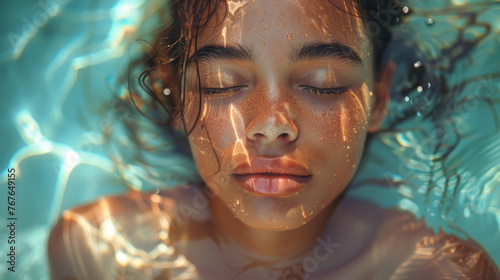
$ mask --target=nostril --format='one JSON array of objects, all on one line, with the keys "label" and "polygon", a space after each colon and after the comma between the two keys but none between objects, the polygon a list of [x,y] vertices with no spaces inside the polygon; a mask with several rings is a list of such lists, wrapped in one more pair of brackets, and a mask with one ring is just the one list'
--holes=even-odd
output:
[{"label": "nostril", "polygon": [[264,138],[266,138],[266,136],[264,134],[260,133],[254,133],[252,138],[254,138],[251,140],[256,140]]},{"label": "nostril", "polygon": [[283,133],[279,135],[280,138],[287,139],[289,137],[289,133]]}]

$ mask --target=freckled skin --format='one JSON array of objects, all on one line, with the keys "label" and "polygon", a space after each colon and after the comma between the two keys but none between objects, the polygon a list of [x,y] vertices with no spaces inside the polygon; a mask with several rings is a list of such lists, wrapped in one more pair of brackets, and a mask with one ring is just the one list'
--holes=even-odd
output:
[{"label": "freckled skin", "polygon": [[[201,87],[220,88],[245,85],[244,89],[232,93],[202,95],[202,115],[189,139],[196,164],[204,181],[233,214],[248,226],[264,230],[287,230],[301,227],[313,220],[318,215],[328,215],[321,210],[332,203],[346,187],[356,171],[362,152],[372,113],[370,106],[377,101],[377,93],[370,97],[370,91],[375,91],[371,58],[371,45],[363,31],[362,22],[321,1],[294,1],[290,3],[282,1],[256,1],[239,8],[233,15],[229,14],[221,24],[207,28],[201,35],[198,48],[212,44],[224,46],[244,45],[254,53],[254,61],[217,60],[200,62]],[[250,194],[238,185],[231,174],[238,163],[245,161],[247,156],[272,158],[285,157],[298,161],[311,172],[312,178],[303,189],[293,194],[281,197],[264,197]],[[291,53],[304,43],[327,43],[332,41],[340,42],[355,49],[364,61],[363,65],[336,59],[308,59],[300,61],[290,61]],[[349,89],[343,93],[318,96],[297,87],[304,84],[322,88],[345,86]],[[191,95],[192,101],[185,112],[188,126],[192,126],[200,102],[196,95]],[[188,92],[196,92],[195,73],[193,65],[188,71]],[[344,32],[347,27],[353,32]]]}]

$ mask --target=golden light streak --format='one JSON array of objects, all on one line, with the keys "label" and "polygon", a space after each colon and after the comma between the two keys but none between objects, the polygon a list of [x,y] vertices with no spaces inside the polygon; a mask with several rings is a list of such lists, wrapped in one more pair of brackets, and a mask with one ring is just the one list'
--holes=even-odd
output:
[{"label": "golden light streak", "polygon": [[225,26],[222,30],[221,34],[222,34],[224,42],[223,45],[224,43],[224,49],[227,45],[226,40],[226,28]]},{"label": "golden light streak", "polygon": [[227,4],[229,12],[232,16],[234,16],[236,12],[246,4],[247,4],[248,0],[240,1],[230,0],[226,2],[228,3]]},{"label": "golden light streak", "polygon": [[233,154],[232,152],[233,157],[240,154],[245,154],[247,159],[247,163],[251,166],[249,155],[243,144],[242,140],[238,134],[238,130],[236,126],[236,120],[235,122],[236,117],[239,121],[240,128],[244,128],[243,119],[240,112],[231,104],[230,109],[230,117],[233,128],[235,134],[236,140],[233,150]]},{"label": "golden light streak", "polygon": [[357,102],[359,106],[363,113],[364,114],[362,114],[364,118],[364,122],[367,123],[367,117],[365,113],[364,107],[356,94],[351,90],[349,92],[354,98]]},{"label": "golden light streak", "polygon": [[303,218],[306,218],[307,216],[303,208],[303,206],[304,205],[300,204],[301,211]]}]

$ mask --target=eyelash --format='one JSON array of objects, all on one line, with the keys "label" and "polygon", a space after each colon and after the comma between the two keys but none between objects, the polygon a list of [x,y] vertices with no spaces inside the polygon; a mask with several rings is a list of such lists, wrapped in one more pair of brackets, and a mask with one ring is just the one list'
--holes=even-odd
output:
[{"label": "eyelash", "polygon": [[338,95],[344,93],[349,88],[345,87],[327,88],[319,88],[308,86],[300,86],[298,87],[310,93],[312,93],[318,96],[323,95],[330,95],[334,94]]},{"label": "eyelash", "polygon": [[236,92],[246,87],[247,86],[233,86],[235,87],[221,88],[202,88],[201,90],[203,94],[220,94],[232,92]]},{"label": "eyelash", "polygon": [[[336,95],[344,93],[347,89],[347,87],[325,88],[319,88],[308,86],[300,86],[298,87],[310,93],[312,93],[318,96],[325,95],[329,95],[336,94]],[[234,86],[236,87],[220,88],[203,88],[201,89],[203,94],[209,94],[211,95],[216,94],[220,94],[232,92],[236,92],[246,87],[247,86]]]}]

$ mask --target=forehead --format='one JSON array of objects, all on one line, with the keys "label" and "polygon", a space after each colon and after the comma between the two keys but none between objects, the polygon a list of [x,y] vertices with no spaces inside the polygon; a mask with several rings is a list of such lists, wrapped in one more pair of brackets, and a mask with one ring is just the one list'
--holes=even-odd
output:
[{"label": "forehead", "polygon": [[315,42],[339,42],[351,47],[360,53],[369,52],[370,42],[365,34],[363,21],[359,16],[359,11],[354,1],[349,0],[228,0],[220,4],[217,11],[217,16],[213,17],[209,25],[198,36],[199,46],[211,44],[224,45],[243,45],[262,53],[281,51],[306,43]]}]

